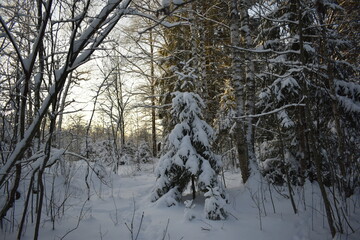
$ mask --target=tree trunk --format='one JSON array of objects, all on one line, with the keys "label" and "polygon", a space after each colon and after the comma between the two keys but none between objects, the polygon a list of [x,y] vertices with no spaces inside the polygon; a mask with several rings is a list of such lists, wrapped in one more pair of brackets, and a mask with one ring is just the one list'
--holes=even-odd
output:
[{"label": "tree trunk", "polygon": [[193,201],[196,197],[196,193],[195,182],[195,177],[193,176],[191,176],[191,183],[192,191],[192,195]]},{"label": "tree trunk", "polygon": [[[311,103],[309,98],[308,89],[306,82],[304,80],[301,82],[305,98],[305,105],[304,109],[306,125],[310,130],[308,134],[310,142],[311,149],[312,155],[312,159],[314,160],[316,171],[317,179],[323,200],[325,208],[328,223],[332,237],[336,236],[336,230],[334,224],[333,216],[330,202],[327,195],[323,180],[322,171],[322,161],[320,153],[320,149],[318,148],[315,134],[315,130],[313,125],[313,121],[311,113],[309,107]],[[298,28],[299,34],[300,56],[300,61],[305,65],[304,53],[303,34],[302,29],[303,27],[302,22],[302,18],[303,14],[300,0],[297,0],[298,18],[299,24]]]},{"label": "tree trunk", "polygon": [[[254,74],[255,68],[253,60],[253,54],[249,52],[245,52],[246,67],[245,78],[246,76],[245,92],[245,111],[246,115],[251,115],[255,114],[255,76]],[[242,38],[245,40],[244,47],[250,49],[253,45],[253,40],[250,33],[250,23],[248,11],[249,7],[247,1],[241,0],[241,25],[243,36]],[[248,155],[249,161],[256,161],[254,143],[254,135],[253,118],[246,118],[246,140],[248,148]]]},{"label": "tree trunk", "polygon": [[37,213],[35,228],[34,237],[35,240],[39,238],[38,237],[40,226],[42,212],[43,202],[45,192],[45,188],[43,182],[43,174],[46,168],[46,166],[51,156],[51,149],[53,137],[54,132],[56,128],[56,107],[58,100],[57,98],[54,98],[52,102],[52,108],[50,116],[50,121],[49,134],[48,139],[45,145],[44,154],[45,154],[44,159],[39,169],[38,174],[38,187],[39,191],[38,193],[39,199],[37,207],[38,210]]},{"label": "tree trunk", "polygon": [[150,79],[151,103],[151,115],[152,135],[152,153],[153,157],[157,157],[157,144],[156,123],[156,119],[155,98],[155,85],[156,81],[155,78],[154,49],[154,42],[152,28],[149,33],[150,54],[151,59],[150,60]]},{"label": "tree trunk", "polygon": [[236,48],[240,46],[239,18],[238,1],[236,0],[231,0],[231,6],[230,10],[231,18],[231,24],[230,29],[232,49],[232,85],[234,89],[236,102],[236,117],[238,117],[236,120],[236,126],[234,130],[234,136],[236,139],[236,148],[237,148],[240,167],[242,178],[243,183],[246,183],[250,175],[249,161],[248,157],[248,153],[244,128],[244,125],[239,118],[244,115],[244,96],[243,92],[244,86],[244,82],[241,76],[241,60],[240,51]]},{"label": "tree trunk", "polygon": [[[190,65],[194,70],[193,74],[196,75],[194,76],[199,76],[199,70],[198,65],[199,67],[198,46],[198,23],[197,18],[194,14],[194,13],[197,9],[198,5],[196,1],[190,3],[189,8],[189,14],[190,32],[191,54],[189,58],[191,61]],[[182,90],[192,92],[197,92],[200,96],[201,90],[201,85],[199,79],[199,77],[197,77],[197,79],[190,78],[190,86],[186,86],[186,88]]]},{"label": "tree trunk", "polygon": [[[63,112],[65,108],[66,100],[72,81],[72,76],[73,74],[72,71],[69,75],[68,80],[62,93],[62,97],[60,103],[59,110],[58,110],[59,112]],[[58,147],[60,148],[63,146],[62,142],[63,138],[61,135],[62,131],[63,115],[64,114],[60,114],[59,117],[57,126],[59,134],[58,139]]]},{"label": "tree trunk", "polygon": [[326,29],[324,25],[323,16],[321,13],[318,13],[318,17],[320,22],[321,28],[321,43],[322,41],[321,49],[321,53],[323,56],[323,61],[325,65],[326,63],[327,69],[326,73],[327,75],[327,87],[329,88],[330,96],[332,100],[331,102],[332,112],[334,119],[338,145],[337,150],[338,155],[336,159],[340,170],[340,173],[343,178],[342,185],[345,184],[344,180],[346,177],[346,172],[345,167],[344,160],[346,160],[344,154],[345,154],[344,147],[344,135],[343,130],[341,127],[341,123],[336,91],[335,87],[335,83],[334,72],[335,71],[334,64],[332,61],[330,52],[332,51],[328,45],[328,37],[326,33]]}]

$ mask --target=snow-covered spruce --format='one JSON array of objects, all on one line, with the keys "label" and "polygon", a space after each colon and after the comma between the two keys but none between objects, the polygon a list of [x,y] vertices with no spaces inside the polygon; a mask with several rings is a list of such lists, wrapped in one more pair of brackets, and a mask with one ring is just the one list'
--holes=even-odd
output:
[{"label": "snow-covered spruce", "polygon": [[193,200],[188,200],[184,201],[185,208],[184,211],[184,216],[185,220],[190,221],[192,220],[197,217],[194,215],[193,210],[195,206],[195,203],[194,205]]},{"label": "snow-covered spruce", "polygon": [[226,201],[223,194],[220,190],[218,186],[213,188],[208,187],[208,191],[203,195],[206,197],[205,201],[204,212],[206,216],[208,219],[217,220],[222,220],[226,218],[227,214],[225,210],[226,205]]},{"label": "snow-covered spruce", "polygon": [[141,163],[148,163],[152,161],[151,153],[150,148],[147,142],[143,141],[141,141],[139,145],[135,155],[136,159],[136,162],[140,164]]},{"label": "snow-covered spruce", "polygon": [[205,204],[206,217],[215,220],[224,219],[226,215],[223,202],[226,202],[224,194],[213,195],[214,189],[221,193],[221,190],[218,181],[218,175],[221,165],[220,158],[211,151],[211,143],[214,138],[214,131],[202,118],[201,110],[205,106],[199,95],[191,92],[174,92],[172,103],[172,115],[177,124],[166,139],[165,154],[161,157],[156,170],[157,180],[150,199],[154,202],[165,202],[169,206],[173,205],[181,200],[181,194],[190,183],[194,189],[197,185],[197,189],[209,196],[207,200],[208,204]]}]

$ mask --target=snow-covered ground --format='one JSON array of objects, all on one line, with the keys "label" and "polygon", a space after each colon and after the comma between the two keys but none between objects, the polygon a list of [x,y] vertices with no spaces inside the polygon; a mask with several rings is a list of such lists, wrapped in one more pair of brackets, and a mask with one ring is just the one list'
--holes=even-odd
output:
[{"label": "snow-covered ground", "polygon": [[[229,202],[228,208],[229,216],[227,220],[217,221],[210,221],[205,218],[203,212],[204,199],[200,196],[194,201],[195,207],[191,209],[185,209],[184,203],[168,208],[149,201],[149,196],[156,179],[153,172],[154,165],[142,165],[142,171],[137,171],[135,166],[121,166],[119,175],[111,174],[104,176],[102,184],[94,173],[91,179],[91,196],[88,202],[86,187],[84,180],[85,165],[79,162],[72,165],[71,181],[69,185],[64,184],[64,178],[57,176],[54,181],[55,188],[53,210],[57,216],[53,231],[49,207],[44,207],[43,222],[41,226],[40,239],[48,240],[55,239],[87,240],[94,239],[111,239],[124,240],[128,239],[149,240],[167,239],[178,240],[182,239],[195,240],[259,240],[263,239],[286,240],[322,240],[331,239],[323,209],[316,185],[307,184],[306,191],[296,189],[296,203],[300,213],[294,215],[290,201],[280,195],[288,193],[284,190],[277,193],[272,187],[270,194],[268,185],[255,175],[246,186],[241,184],[241,177],[239,173],[229,171],[225,172],[225,180]],[[352,200],[350,212],[356,219],[352,220],[356,225],[357,232],[350,235],[339,235],[334,239],[345,239],[356,240],[360,239],[359,195]],[[16,239],[16,234],[5,224],[3,230],[0,230],[0,240]],[[22,239],[32,239],[34,226],[31,222],[31,214],[27,220],[26,231]],[[23,199],[19,199],[15,208],[15,218],[21,216]],[[48,177],[46,183],[49,190],[54,178]],[[67,197],[64,207],[60,206],[65,193]],[[191,198],[190,194],[183,196],[184,201]],[[51,194],[47,192],[47,203]],[[188,220],[188,216],[194,216],[193,220]]]}]

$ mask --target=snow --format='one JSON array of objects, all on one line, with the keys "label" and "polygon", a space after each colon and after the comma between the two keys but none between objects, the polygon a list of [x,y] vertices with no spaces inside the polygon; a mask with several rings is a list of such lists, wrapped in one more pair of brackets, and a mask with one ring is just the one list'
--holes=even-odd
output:
[{"label": "snow", "polygon": [[163,8],[168,7],[170,6],[171,2],[170,0],[162,0],[162,6]]},{"label": "snow", "polygon": [[25,150],[27,142],[30,138],[31,139],[41,121],[40,120],[45,114],[47,110],[50,105],[53,95],[51,93],[55,87],[55,85],[56,84],[52,85],[50,89],[50,93],[44,100],[35,118],[31,124],[27,129],[24,135],[24,138],[17,144],[16,144],[15,148],[7,161],[2,167],[0,170],[0,182],[4,182],[7,175],[7,174],[15,164],[19,155]]},{"label": "snow", "polygon": [[177,187],[175,187],[171,189],[160,198],[159,199],[159,200],[155,202],[155,206],[160,207],[169,207],[178,205],[178,198],[180,195],[179,191],[178,191]]},{"label": "snow", "polygon": [[189,125],[185,122],[184,122],[177,124],[174,128],[169,135],[169,142],[175,146],[181,145],[180,144],[180,140],[183,135],[182,131],[184,130],[189,131],[190,129]]},{"label": "snow", "polygon": [[[202,191],[206,191],[207,187],[214,187],[218,186],[217,174],[219,173],[220,165],[219,158],[212,152],[210,143],[213,139],[214,132],[210,126],[202,119],[201,109],[205,107],[204,103],[199,95],[191,92],[175,92],[173,96],[171,113],[173,114],[176,125],[166,139],[166,143],[163,156],[161,157],[156,171],[157,179],[155,186],[152,193],[151,200],[160,202],[156,204],[171,206],[178,204],[179,198],[190,181]],[[212,201],[213,210],[207,212],[206,216],[212,219],[225,218],[225,211],[220,202],[217,202],[217,198],[213,198]],[[220,212],[222,216],[217,216]],[[205,209],[212,209],[210,207]]]},{"label": "snow", "polygon": [[282,110],[277,113],[278,115],[278,119],[282,122],[280,123],[282,127],[288,128],[294,126],[295,124],[291,119],[287,113],[286,110]]},{"label": "snow", "polygon": [[341,105],[346,111],[351,112],[355,112],[360,113],[360,102],[354,101],[353,100],[346,97],[341,96],[337,96],[338,99]]},{"label": "snow", "polygon": [[196,218],[196,215],[195,215],[193,210],[192,209],[197,205],[193,204],[193,200],[187,200],[185,201],[184,202],[185,207],[184,212],[184,216],[185,220],[189,220],[190,221]]},{"label": "snow", "polygon": [[227,205],[226,200],[221,197],[221,195],[219,187],[209,188],[208,186],[208,192],[205,193],[204,196],[206,198],[205,201],[204,213],[209,215],[208,219],[219,220],[225,220],[227,217],[226,211],[225,209]]},{"label": "snow", "polygon": [[212,178],[215,174],[214,170],[211,167],[208,161],[203,161],[201,167],[202,172],[199,176],[199,182],[203,183],[205,186],[209,186],[211,183]]},{"label": "snow", "polygon": [[[213,221],[206,219],[204,215],[204,201],[202,196],[197,197],[194,201],[183,203],[191,198],[186,192],[181,203],[174,202],[171,196],[162,199],[163,203],[151,203],[149,196],[155,181],[155,176],[152,171],[153,167],[151,164],[144,165],[142,172],[129,172],[130,166],[120,166],[119,175],[112,174],[108,168],[110,183],[105,185],[93,174],[91,180],[91,199],[87,201],[84,177],[86,166],[82,160],[72,165],[72,179],[69,186],[65,184],[62,175],[55,178],[55,200],[60,200],[66,189],[68,198],[65,204],[65,214],[57,219],[53,231],[50,217],[46,215],[44,210],[42,226],[39,239],[60,239],[66,234],[65,239],[77,240],[88,239],[131,239],[131,235],[125,224],[129,226],[133,225],[135,233],[140,226],[138,240],[149,240],[166,239],[211,240],[230,239],[254,240],[267,240],[271,239],[282,240],[331,240],[324,217],[322,202],[316,184],[307,183],[305,190],[294,188],[294,192],[301,193],[296,199],[300,212],[296,215],[292,213],[290,201],[284,198],[272,188],[272,196],[274,201],[275,213],[273,209],[269,192],[265,190],[263,195],[264,205],[260,205],[260,214],[256,203],[261,197],[259,189],[263,183],[256,175],[245,185],[241,185],[241,174],[231,171],[226,171],[225,176],[229,202],[227,208],[229,215],[228,220]],[[6,240],[15,239],[15,233],[11,233],[4,222],[4,227],[0,232],[0,240]],[[23,239],[32,239],[34,226],[29,219]],[[20,217],[24,196],[16,202],[15,217]],[[359,232],[347,236],[340,236],[344,239],[354,240],[360,237]],[[354,212],[353,216],[360,220],[353,204],[349,212]],[[52,176],[47,176],[46,187],[49,189]],[[358,204],[360,200],[358,195],[351,200]],[[176,188],[170,193],[176,196]],[[172,203],[177,205],[170,207],[165,206]],[[79,227],[69,233],[69,231],[75,228],[79,222]],[[144,212],[144,216],[140,227],[141,216]],[[281,187],[277,187],[280,192],[285,191]],[[306,201],[306,210],[302,202]],[[334,239],[340,239],[339,235]],[[353,228],[358,229],[358,225]],[[268,188],[267,184],[264,188]]]},{"label": "snow", "polygon": [[314,53],[317,51],[309,44],[305,43],[304,46],[303,45],[305,51],[310,53]]},{"label": "snow", "polygon": [[177,5],[181,5],[185,3],[184,2],[183,0],[172,0],[173,4]]},{"label": "snow", "polygon": [[[47,159],[46,166],[50,166],[56,162],[56,161],[61,159],[61,158],[64,154],[66,150],[64,149],[52,149],[51,152],[50,157],[48,160]],[[39,157],[39,158],[31,164],[32,169],[34,169],[34,171],[42,167],[44,163],[45,158],[46,158],[45,154],[38,154],[34,155]]]}]

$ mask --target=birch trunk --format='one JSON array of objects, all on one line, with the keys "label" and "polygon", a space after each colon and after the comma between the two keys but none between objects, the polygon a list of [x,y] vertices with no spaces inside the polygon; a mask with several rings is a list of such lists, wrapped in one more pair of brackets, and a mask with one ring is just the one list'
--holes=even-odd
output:
[{"label": "birch trunk", "polygon": [[232,86],[234,89],[235,97],[237,106],[236,109],[236,126],[234,130],[234,134],[236,142],[236,146],[238,154],[239,162],[242,178],[243,183],[246,183],[250,175],[249,161],[248,156],[248,147],[246,143],[246,139],[243,122],[238,118],[244,115],[244,80],[241,75],[242,74],[241,65],[241,58],[240,51],[236,48],[240,46],[240,38],[239,23],[240,21],[238,7],[238,0],[231,0],[230,11],[231,22],[230,29],[230,36],[232,48]]},{"label": "birch trunk", "polygon": [[[246,64],[245,71],[245,75],[246,81],[245,88],[245,115],[255,115],[255,76],[254,74],[255,68],[253,60],[253,56],[250,52],[246,52],[245,55]],[[241,26],[243,35],[244,43],[244,48],[250,49],[253,45],[253,40],[250,33],[250,23],[248,11],[249,7],[246,0],[241,0]],[[246,139],[248,150],[248,155],[249,161],[256,161],[254,143],[254,137],[253,118],[246,118]]]}]

